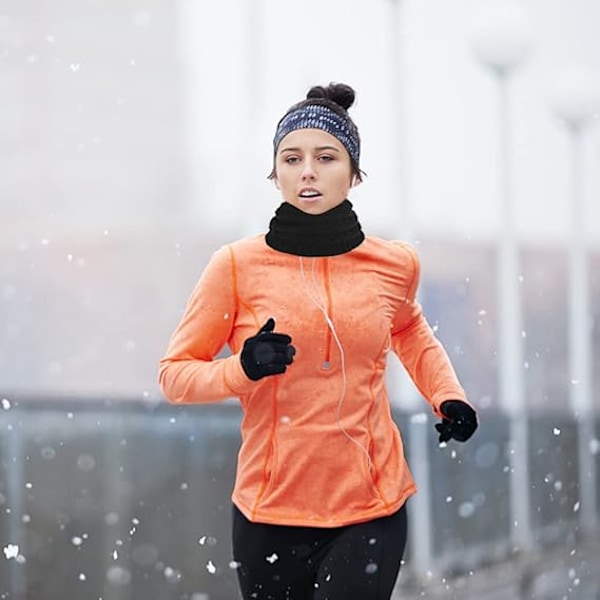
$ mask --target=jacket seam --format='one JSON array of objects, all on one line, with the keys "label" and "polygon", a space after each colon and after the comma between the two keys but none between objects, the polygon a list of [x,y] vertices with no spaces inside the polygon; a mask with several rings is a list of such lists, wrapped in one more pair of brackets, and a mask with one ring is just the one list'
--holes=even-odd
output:
[{"label": "jacket seam", "polygon": [[239,299],[237,277],[237,267],[234,249],[230,244],[228,247],[230,255],[231,265],[232,290],[232,294],[234,299],[234,305],[235,311],[234,318],[232,322],[233,324],[238,315],[239,311]]},{"label": "jacket seam", "polygon": [[420,266],[416,256],[414,252],[410,246],[406,245],[406,249],[413,268],[413,275],[407,291],[407,299],[415,300],[416,294],[420,272]]},{"label": "jacket seam", "polygon": [[[268,493],[272,486],[277,473],[277,452],[276,443],[277,409],[277,392],[278,384],[276,380],[273,384],[273,390],[271,404],[272,420],[265,457],[262,468],[262,481],[256,496],[256,500],[252,509],[252,514],[255,515],[262,501]],[[271,476],[269,477],[268,473],[269,465],[271,465]]]},{"label": "jacket seam", "polygon": [[[367,418],[367,423],[370,443],[374,444],[371,423],[371,415],[376,401],[376,397],[373,390],[374,382],[377,377],[377,369],[375,364],[374,366],[369,384],[369,389],[371,400],[370,406]],[[371,460],[371,453],[368,453],[371,466],[373,470],[373,476],[371,478],[373,485],[379,496],[379,497],[386,507],[390,505],[378,482],[379,480],[379,472],[373,460]],[[386,345],[388,340],[386,338],[379,353],[381,356],[382,348]],[[375,456],[375,451],[373,451],[373,456]]]},{"label": "jacket seam", "polygon": [[[230,262],[231,266],[230,268],[232,292],[234,308],[234,314],[231,321],[232,325],[231,332],[233,331],[233,327],[237,318],[239,311],[239,301],[237,279],[237,267],[234,249],[233,249],[232,245],[228,245],[228,249],[230,257]],[[223,380],[226,387],[235,395],[239,395],[238,391],[233,383],[229,381],[226,373],[226,369],[223,369]]]}]

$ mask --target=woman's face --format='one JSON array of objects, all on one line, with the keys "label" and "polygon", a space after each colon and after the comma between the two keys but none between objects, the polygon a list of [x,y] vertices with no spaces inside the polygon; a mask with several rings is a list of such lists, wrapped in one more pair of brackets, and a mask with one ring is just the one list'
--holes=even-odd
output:
[{"label": "woman's face", "polygon": [[284,201],[309,214],[322,214],[340,204],[348,197],[349,189],[355,185],[349,154],[341,142],[327,132],[317,129],[298,129],[285,136],[280,143],[276,154],[274,183],[281,192]]}]

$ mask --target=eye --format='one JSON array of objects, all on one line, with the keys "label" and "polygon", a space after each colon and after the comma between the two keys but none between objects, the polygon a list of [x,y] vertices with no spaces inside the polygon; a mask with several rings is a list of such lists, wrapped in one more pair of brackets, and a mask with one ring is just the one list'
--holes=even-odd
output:
[{"label": "eye", "polygon": [[324,162],[329,162],[334,160],[334,157],[330,155],[323,155],[319,156],[319,161]]},{"label": "eye", "polygon": [[299,158],[295,156],[288,156],[288,157],[284,159],[284,162],[291,165],[292,164],[296,164],[299,160]]}]

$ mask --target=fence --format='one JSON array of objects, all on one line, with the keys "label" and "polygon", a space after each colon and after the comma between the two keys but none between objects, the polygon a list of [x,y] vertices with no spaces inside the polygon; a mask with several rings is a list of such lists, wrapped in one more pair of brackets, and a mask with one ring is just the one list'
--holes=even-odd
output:
[{"label": "fence", "polygon": [[[0,410],[0,576],[0,600],[47,600],[70,598],[101,600],[136,600],[143,598],[190,600],[229,600],[238,596],[230,552],[230,496],[239,441],[240,410],[236,404],[177,407],[162,403],[144,403],[114,400],[34,399],[4,400]],[[471,442],[438,447],[432,418],[426,414],[396,414],[420,493],[410,500],[410,541],[400,586],[428,573],[464,573],[506,559],[514,554],[513,523],[510,506],[510,428],[506,416],[489,411],[481,413],[481,426]],[[597,534],[581,524],[577,423],[568,415],[543,414],[527,416],[529,481],[530,547],[542,552],[566,545],[575,549],[583,536]],[[590,449],[595,459],[596,481],[600,481],[596,442]],[[600,437],[598,418],[594,421],[595,441]]]}]

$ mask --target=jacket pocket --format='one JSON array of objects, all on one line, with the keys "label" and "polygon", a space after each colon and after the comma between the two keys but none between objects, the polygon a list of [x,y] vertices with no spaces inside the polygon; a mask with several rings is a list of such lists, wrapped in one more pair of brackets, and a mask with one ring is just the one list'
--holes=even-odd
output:
[{"label": "jacket pocket", "polygon": [[374,455],[374,441],[369,437],[367,437],[366,444],[364,445],[357,440],[354,440],[358,452],[360,452],[362,473],[365,481],[373,496],[381,501],[381,496],[377,484],[377,473],[373,457]]},{"label": "jacket pocket", "polygon": [[277,452],[277,446],[274,438],[272,438],[268,447],[262,475],[263,479],[263,483],[259,492],[257,499],[257,505],[260,505],[261,502],[270,495],[274,487],[276,478]]}]

